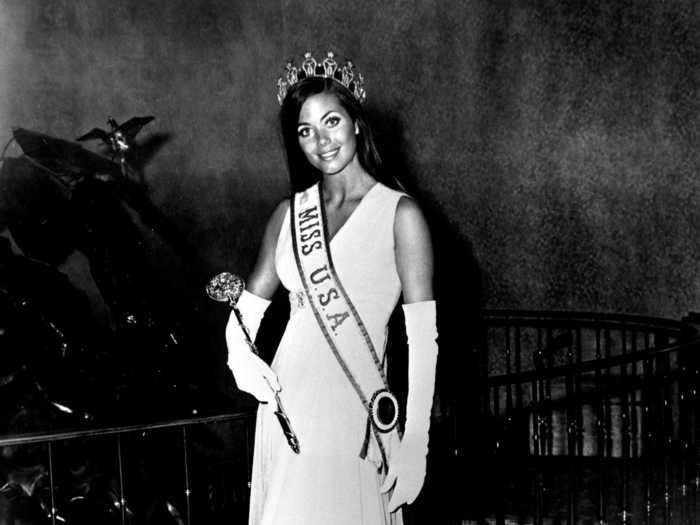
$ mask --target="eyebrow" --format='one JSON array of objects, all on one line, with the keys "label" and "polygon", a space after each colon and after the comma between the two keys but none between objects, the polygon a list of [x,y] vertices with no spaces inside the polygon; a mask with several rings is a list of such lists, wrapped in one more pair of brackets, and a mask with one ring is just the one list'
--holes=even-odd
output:
[{"label": "eyebrow", "polygon": [[[328,111],[319,119],[322,121],[331,113],[338,112],[338,110],[332,109]],[[297,128],[298,128],[303,125],[310,125],[306,122],[299,122]]]}]

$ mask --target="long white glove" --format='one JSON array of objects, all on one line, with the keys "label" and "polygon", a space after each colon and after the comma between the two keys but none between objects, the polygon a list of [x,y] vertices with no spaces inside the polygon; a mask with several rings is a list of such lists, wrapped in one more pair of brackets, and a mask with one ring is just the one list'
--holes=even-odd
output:
[{"label": "long white glove", "polygon": [[381,488],[381,492],[387,492],[394,486],[389,502],[389,512],[395,512],[402,504],[412,504],[422,489],[426,472],[430,420],[435,384],[435,374],[438,351],[435,301],[426,301],[403,305],[408,343],[408,395],[407,399],[405,431],[397,450],[392,451],[387,476]]},{"label": "long white glove", "polygon": [[[268,403],[275,401],[275,393],[281,390],[277,376],[271,368],[251,350],[244,332],[237,319],[234,311],[232,311],[227,324],[225,333],[228,350],[228,365],[234,376],[238,388],[253,395],[259,401]],[[244,290],[239,299],[236,306],[247,329],[250,337],[250,341],[254,341],[263,316],[270,303],[270,301]]]}]

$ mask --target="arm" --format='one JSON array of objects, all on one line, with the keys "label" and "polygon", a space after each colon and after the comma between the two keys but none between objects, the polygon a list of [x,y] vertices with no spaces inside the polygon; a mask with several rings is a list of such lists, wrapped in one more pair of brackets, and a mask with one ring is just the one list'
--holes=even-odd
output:
[{"label": "arm", "polygon": [[403,290],[404,302],[403,309],[408,339],[408,395],[406,405],[406,419],[404,433],[397,450],[392,451],[387,475],[382,488],[385,492],[394,487],[389,503],[389,509],[392,513],[402,505],[412,503],[421,491],[426,472],[430,418],[434,392],[437,355],[436,307],[433,298],[433,255],[430,234],[422,212],[414,201],[404,198],[399,203],[396,214],[394,231],[395,235],[396,263]]},{"label": "arm", "polygon": [[[286,201],[280,204],[273,213],[266,227],[262,243],[255,266],[248,280],[246,289],[241,295],[236,306],[252,342],[255,338],[260,324],[272,296],[279,285],[279,279],[276,272],[274,261],[277,239],[288,205]],[[274,392],[281,390],[276,374],[267,364],[251,351],[246,334],[242,330],[235,313],[231,312],[225,333],[228,352],[228,365],[234,376],[238,388],[251,394],[264,403],[274,401]]]},{"label": "arm", "polygon": [[275,254],[277,242],[284,218],[285,214],[289,207],[289,201],[284,199],[276,208],[268,221],[264,234],[262,242],[254,268],[249,276],[246,288],[249,292],[265,299],[271,299],[273,295],[280,283],[275,267]]},{"label": "arm", "polygon": [[432,244],[428,226],[422,212],[416,202],[412,199],[404,197],[399,201],[396,212],[394,228],[396,264],[405,304],[433,300],[433,257]]}]

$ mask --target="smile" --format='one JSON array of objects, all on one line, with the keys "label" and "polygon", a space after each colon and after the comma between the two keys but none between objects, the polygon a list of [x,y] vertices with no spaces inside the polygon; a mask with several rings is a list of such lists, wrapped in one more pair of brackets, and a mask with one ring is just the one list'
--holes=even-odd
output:
[{"label": "smile", "polygon": [[334,150],[320,154],[318,154],[318,156],[321,160],[326,161],[332,160],[338,153],[340,149],[341,148],[339,148],[334,149]]}]

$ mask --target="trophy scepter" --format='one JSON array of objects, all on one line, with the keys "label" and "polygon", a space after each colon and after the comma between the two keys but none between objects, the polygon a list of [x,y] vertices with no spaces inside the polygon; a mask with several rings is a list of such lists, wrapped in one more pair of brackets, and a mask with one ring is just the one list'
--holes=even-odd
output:
[{"label": "trophy scepter", "polygon": [[[212,299],[219,302],[227,302],[233,311],[238,323],[244,334],[247,343],[249,347],[254,354],[259,356],[259,353],[242,318],[241,314],[236,304],[245,287],[245,283],[242,278],[234,274],[227,272],[223,272],[212,278],[206,287],[206,293]],[[294,452],[298,454],[300,452],[299,441],[291,426],[291,423],[282,405],[279,393],[275,391],[266,379],[270,387],[274,392],[277,408],[275,412],[284,434],[290,446]]]}]

